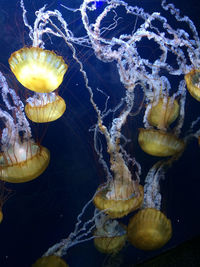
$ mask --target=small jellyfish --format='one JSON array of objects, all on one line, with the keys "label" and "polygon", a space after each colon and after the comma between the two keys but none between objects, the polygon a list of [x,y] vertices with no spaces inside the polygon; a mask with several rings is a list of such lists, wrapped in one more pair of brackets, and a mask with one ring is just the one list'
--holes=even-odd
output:
[{"label": "small jellyfish", "polygon": [[124,247],[127,237],[127,231],[126,226],[120,223],[116,220],[114,220],[110,219],[108,215],[103,214],[102,212],[96,219],[95,221],[96,229],[93,234],[95,236],[94,240],[94,244],[97,249],[98,250],[103,253],[109,254],[113,253],[114,254],[118,252]]},{"label": "small jellyfish", "polygon": [[49,256],[43,257],[38,259],[32,266],[33,267],[68,267],[68,266],[65,261],[61,258],[57,256],[53,255],[51,255]]},{"label": "small jellyfish", "polygon": [[188,73],[185,75],[185,79],[187,86],[187,88],[189,92],[196,100],[200,101],[200,70],[198,69],[194,69],[192,70]]},{"label": "small jellyfish", "polygon": [[51,93],[35,93],[33,97],[29,97],[26,101],[27,103],[25,107],[25,112],[28,118],[32,121],[38,123],[42,123],[54,121],[61,117],[65,111],[66,109],[66,105],[64,99],[58,95],[53,92]]}]

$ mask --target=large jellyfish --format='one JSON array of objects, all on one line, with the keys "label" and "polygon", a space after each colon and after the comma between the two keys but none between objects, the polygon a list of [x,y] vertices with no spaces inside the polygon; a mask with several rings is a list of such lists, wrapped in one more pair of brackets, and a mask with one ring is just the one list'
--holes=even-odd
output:
[{"label": "large jellyfish", "polygon": [[130,219],[128,227],[128,237],[131,244],[140,249],[145,250],[154,250],[162,247],[168,242],[172,235],[172,230],[171,221],[160,211],[161,205],[161,197],[159,184],[160,180],[164,178],[165,172],[164,168],[165,168],[168,162],[160,161],[155,164],[149,171],[145,180],[144,193],[145,191],[144,198],[143,208]]},{"label": "large jellyfish", "polygon": [[38,177],[47,167],[49,163],[50,158],[50,154],[48,149],[36,143],[33,139],[31,134],[31,130],[28,122],[24,113],[24,106],[22,102],[13,89],[9,88],[5,78],[1,72],[0,74],[0,86],[2,91],[1,95],[7,110],[0,109],[0,116],[3,122],[4,126],[2,130],[1,144],[0,163],[0,179],[9,182],[15,183],[19,183],[29,181],[34,179]]}]

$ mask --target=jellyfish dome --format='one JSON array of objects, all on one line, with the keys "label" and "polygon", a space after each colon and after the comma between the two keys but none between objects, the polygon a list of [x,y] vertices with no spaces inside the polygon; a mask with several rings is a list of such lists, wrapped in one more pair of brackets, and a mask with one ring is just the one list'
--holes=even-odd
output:
[{"label": "jellyfish dome", "polygon": [[52,92],[59,87],[63,80],[63,77],[68,67],[61,56],[56,55],[53,51],[45,50],[41,48],[37,47],[25,47],[15,52],[10,56],[9,61],[10,67],[12,71],[15,75],[17,79],[22,85],[30,90],[37,92],[44,93]]},{"label": "jellyfish dome", "polygon": [[61,258],[57,256],[53,255],[49,256],[48,256],[40,258],[31,266],[34,267],[68,267],[68,266],[65,261]]},{"label": "jellyfish dome", "polygon": [[156,156],[162,157],[171,156],[180,153],[184,150],[185,146],[185,145],[184,141],[180,139],[175,135],[171,133],[159,130],[153,129],[148,129],[140,128],[139,131],[138,141],[143,151],[151,155]]},{"label": "jellyfish dome", "polygon": [[101,210],[105,210],[105,213],[109,215],[112,218],[119,218],[123,217],[133,211],[137,209],[142,205],[144,192],[143,190],[143,186],[139,185],[135,194],[130,194],[131,191],[132,193],[133,183],[132,185],[133,181],[129,183],[120,181],[112,181],[109,185],[105,186],[100,186],[97,191],[97,193],[94,198],[94,204],[97,208]]},{"label": "jellyfish dome", "polygon": [[164,99],[162,98],[159,99],[158,103],[152,103],[152,107],[148,115],[148,121],[150,124],[151,125],[160,128],[168,128],[171,123],[175,121],[179,114],[179,105],[176,99],[172,100],[174,101],[171,101],[170,97],[168,97],[166,103],[164,103]]},{"label": "jellyfish dome", "polygon": [[98,250],[103,253],[109,254],[118,252],[124,247],[127,237],[127,227],[116,220],[113,220],[109,218],[110,217],[106,215],[105,216],[103,212],[96,220],[95,222],[96,226],[96,229],[93,234],[95,236],[94,240],[94,244],[97,249]]},{"label": "jellyfish dome", "polygon": [[42,123],[54,121],[61,117],[65,111],[66,109],[66,105],[64,99],[58,95],[57,96],[54,92],[46,94],[44,93],[38,93],[33,96],[35,97],[31,97],[26,100],[28,102],[25,107],[25,112],[28,118],[32,121],[38,123]]},{"label": "jellyfish dome", "polygon": [[172,230],[171,221],[160,211],[156,209],[151,208],[147,208],[141,210],[135,215],[131,218],[128,227],[128,238],[132,245],[139,249],[144,250],[155,250],[160,248],[166,244],[168,242],[172,235]]},{"label": "jellyfish dome", "polygon": [[34,179],[41,175],[47,167],[49,163],[50,159],[50,154],[47,148],[37,145],[35,142],[29,141],[27,142],[19,143],[17,142],[13,145],[8,148],[7,150],[0,154],[0,179],[8,182],[15,183],[20,183],[29,181]]},{"label": "jellyfish dome", "polygon": [[189,73],[185,75],[185,79],[189,93],[197,100],[200,101],[200,70],[198,69],[193,69],[193,70],[189,72]]},{"label": "jellyfish dome", "polygon": [[2,90],[1,96],[7,110],[0,109],[0,117],[4,126],[2,130],[1,141],[0,166],[0,178],[1,180],[13,183],[19,183],[29,181],[34,179],[38,177],[47,167],[49,163],[50,158],[50,154],[47,148],[43,147],[38,144],[33,140],[30,127],[28,122],[24,113],[24,106],[22,102],[13,89],[9,88],[5,78],[0,72],[0,86]]}]

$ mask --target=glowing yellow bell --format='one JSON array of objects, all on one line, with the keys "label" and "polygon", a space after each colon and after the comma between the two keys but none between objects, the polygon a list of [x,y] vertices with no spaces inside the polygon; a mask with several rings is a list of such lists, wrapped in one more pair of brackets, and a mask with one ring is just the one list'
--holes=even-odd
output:
[{"label": "glowing yellow bell", "polygon": [[68,266],[65,261],[61,258],[57,256],[53,255],[49,256],[48,256],[40,258],[31,266],[34,267],[68,267]]},{"label": "glowing yellow bell", "polygon": [[45,104],[45,103],[38,106],[33,104],[27,103],[25,107],[25,112],[28,118],[32,121],[38,123],[42,123],[54,121],[61,117],[65,111],[66,109],[66,105],[64,99],[57,95],[55,101]]},{"label": "glowing yellow bell", "polygon": [[158,249],[165,245],[168,242],[172,235],[172,229],[171,222],[163,213],[158,210],[151,208],[147,208],[141,210],[135,215],[131,218],[129,223],[128,226],[128,238],[131,244],[137,248],[143,250],[153,250]]},{"label": "glowing yellow bell", "polygon": [[10,68],[15,75],[18,81],[25,87],[33,91],[43,93],[47,93],[53,91],[59,87],[63,80],[63,77],[68,67],[61,56],[57,56],[53,51],[49,51],[38,47],[25,47],[13,53],[12,53],[9,59]]},{"label": "glowing yellow bell", "polygon": [[138,195],[134,195],[127,199],[121,199],[117,200],[113,199],[107,199],[106,195],[109,189],[107,188],[103,188],[100,186],[97,193],[94,198],[93,202],[96,207],[101,210],[105,210],[105,213],[109,215],[112,218],[119,218],[123,217],[133,211],[137,209],[142,205],[143,201],[143,194],[144,196],[143,186],[139,185],[139,190]]},{"label": "glowing yellow bell", "polygon": [[184,76],[187,86],[188,90],[193,97],[197,100],[200,101],[200,70],[197,70],[193,69],[193,70],[189,72],[189,73],[185,75],[185,78]]},{"label": "glowing yellow bell", "polygon": [[183,151],[185,147],[185,145],[184,141],[178,138],[174,135],[170,133],[158,130],[152,129],[146,129],[140,128],[139,131],[138,142],[143,151],[151,155],[156,156],[162,157],[171,156],[179,153]]},{"label": "glowing yellow bell", "polygon": [[[125,227],[124,225],[120,227],[122,227],[125,229],[124,234],[117,236],[118,235],[110,237],[109,236],[101,237],[95,237],[94,240],[94,244],[97,250],[101,252],[102,253],[110,254],[112,253],[116,253],[120,251],[124,246],[126,242],[127,237],[126,230],[126,225]],[[98,235],[96,230],[93,234],[94,236]]]},{"label": "glowing yellow bell", "polygon": [[158,129],[166,128],[174,121],[175,121],[179,114],[179,105],[176,99],[171,104],[171,99],[169,96],[167,99],[167,103],[164,103],[163,97],[162,99],[161,97],[156,105],[155,106],[153,102],[152,105],[152,107],[149,113],[148,117],[148,121],[150,125],[160,128]]},{"label": "glowing yellow bell", "polygon": [[34,179],[41,175],[47,167],[49,163],[50,158],[50,154],[47,148],[38,145],[32,142],[25,142],[23,145],[15,144],[14,147],[10,147],[7,151],[0,154],[0,179],[7,182],[16,183],[20,183],[29,181]]}]

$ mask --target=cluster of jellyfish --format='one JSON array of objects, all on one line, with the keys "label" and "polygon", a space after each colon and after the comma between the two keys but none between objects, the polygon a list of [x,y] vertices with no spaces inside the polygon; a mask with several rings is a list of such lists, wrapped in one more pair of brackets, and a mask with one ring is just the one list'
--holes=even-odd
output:
[{"label": "cluster of jellyfish", "polygon": [[[200,40],[194,24],[188,17],[181,15],[179,10],[172,4],[167,4],[165,0],[161,3],[163,10],[168,11],[177,21],[186,23],[190,29],[189,33],[182,29],[173,29],[164,17],[159,13],[148,14],[142,8],[129,6],[126,2],[118,0],[104,0],[101,13],[96,13],[96,19],[91,15],[98,7],[98,0],[83,0],[82,5],[77,9],[69,9],[65,6],[70,12],[80,12],[83,25],[87,36],[75,37],[59,10],[50,11],[43,7],[36,12],[36,17],[33,28],[27,21],[25,3],[21,0],[24,24],[28,27],[32,45],[14,52],[9,59],[10,68],[17,79],[24,87],[33,92],[31,97],[27,98],[25,106],[13,89],[9,87],[4,76],[0,72],[0,80],[1,96],[4,103],[4,109],[0,108],[0,117],[4,127],[1,132],[0,172],[2,201],[0,217],[1,222],[3,218],[2,207],[10,192],[5,186],[5,182],[10,183],[20,183],[27,182],[40,176],[48,166],[50,159],[50,151],[34,141],[28,119],[37,123],[51,122],[61,117],[66,109],[65,101],[54,91],[59,87],[68,68],[63,59],[54,52],[45,49],[45,44],[42,38],[44,34],[53,35],[63,39],[67,46],[71,49],[74,60],[78,63],[85,82],[85,87],[88,91],[90,96],[88,100],[95,110],[97,117],[97,122],[93,130],[94,136],[94,147],[105,174],[106,182],[98,187],[93,197],[83,208],[77,219],[74,231],[65,239],[51,247],[33,266],[68,266],[61,258],[65,255],[70,247],[92,239],[96,248],[103,253],[117,253],[122,249],[127,241],[137,248],[143,250],[155,250],[164,246],[172,236],[172,227],[171,222],[161,210],[162,196],[160,190],[160,182],[165,176],[167,170],[183,153],[188,142],[193,138],[199,138],[200,130],[193,132],[193,127],[199,123],[199,117],[192,123],[187,135],[180,137],[181,131],[184,121],[186,96],[188,91],[196,100],[200,102]],[[86,46],[93,50],[97,58],[104,62],[115,62],[119,74],[120,80],[124,87],[124,96],[116,107],[101,111],[94,99],[94,91],[91,87],[83,64],[77,55],[75,45]],[[140,182],[141,167],[139,163],[126,152],[124,143],[129,142],[121,131],[133,109],[137,92],[136,88],[142,89],[144,97],[137,114],[145,102],[145,110],[143,119],[144,127],[139,129],[138,142],[142,150],[152,156],[164,158],[151,167],[143,183]],[[106,31],[111,33],[119,23],[115,17],[111,27],[106,28],[102,26],[105,19],[113,10],[117,16],[118,8],[123,8],[128,13],[138,18],[139,26],[130,34],[124,34],[107,38],[103,37]],[[152,41],[159,47],[160,52],[158,57],[153,61],[141,57],[137,47],[144,39]],[[92,219],[82,223],[81,218],[90,203],[95,206]],[[178,89],[174,92],[171,87],[170,80],[172,76],[180,77]],[[117,220],[135,211],[127,226]],[[172,53],[176,60],[176,67],[172,67],[168,62],[168,53]],[[161,76],[160,71],[164,69],[169,75]],[[135,170],[133,174],[130,170],[130,165],[135,165]],[[104,158],[105,152],[109,155],[109,163]],[[102,139],[107,143],[106,149],[102,145]],[[112,121],[107,122],[107,117],[113,117]]]}]

